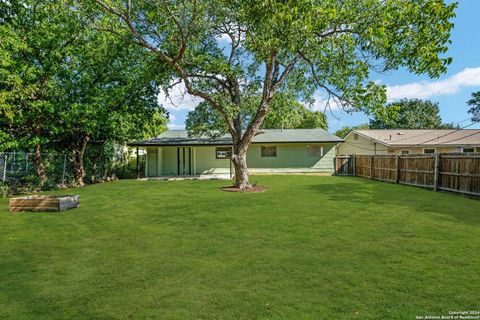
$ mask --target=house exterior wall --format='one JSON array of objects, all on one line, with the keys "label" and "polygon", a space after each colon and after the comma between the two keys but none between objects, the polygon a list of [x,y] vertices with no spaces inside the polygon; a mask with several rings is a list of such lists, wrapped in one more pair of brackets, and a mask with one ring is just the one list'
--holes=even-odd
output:
[{"label": "house exterior wall", "polygon": [[[322,143],[314,144],[323,148],[323,155],[315,156],[309,156],[307,150],[308,143],[282,143],[278,144],[268,144],[275,145],[277,149],[277,157],[261,157],[261,144],[252,144],[247,153],[247,165],[251,173],[274,172],[322,172],[333,173],[334,169],[335,143]],[[192,175],[209,174],[226,174],[230,173],[230,159],[216,159],[216,146],[197,146],[191,148],[191,157]],[[147,164],[146,177],[167,176],[173,176],[177,175],[177,146],[168,146],[166,147],[147,147]]]},{"label": "house exterior wall", "polygon": [[[461,153],[464,147],[473,148],[470,146],[461,145],[445,147],[427,146],[408,146],[400,147],[396,146],[388,147],[362,135],[358,135],[358,139],[354,140],[354,133],[348,135],[343,143],[339,143],[336,148],[336,155],[351,155],[355,154],[362,155],[371,155],[402,154],[403,151],[408,151],[409,154],[424,154],[424,149],[435,149],[435,153]],[[474,147],[475,152],[480,152],[480,147]]]},{"label": "house exterior wall", "polygon": [[158,149],[156,148],[150,148],[146,150],[148,151],[147,152],[146,169],[145,176],[149,176],[158,175],[158,166],[157,153]]},{"label": "house exterior wall", "polygon": [[370,155],[377,155],[388,154],[388,148],[384,145],[373,141],[361,135],[357,135],[357,139],[355,139],[355,134],[351,133],[345,137],[345,141],[337,145],[336,150],[336,155],[351,155],[355,154]]},{"label": "house exterior wall", "polygon": [[433,147],[392,147],[388,148],[388,154],[402,154],[403,151],[408,151],[409,154],[424,154],[424,149],[435,149],[436,154],[437,153],[457,153],[462,152],[462,148],[460,147],[437,147],[431,146]]},{"label": "house exterior wall", "polygon": [[[162,174],[158,174],[158,176],[165,175],[176,175],[177,173],[177,148],[175,147],[159,147],[163,150],[163,154],[162,157],[163,163]],[[147,151],[148,153],[148,148]]]},{"label": "house exterior wall", "polygon": [[216,159],[216,147],[195,147],[195,153],[196,174],[226,174],[230,172],[230,163],[229,159]]},{"label": "house exterior wall", "polygon": [[307,152],[307,146],[310,144],[296,143],[285,143],[283,144],[264,144],[267,145],[272,145],[276,146],[277,152],[277,157],[261,157],[261,150],[262,144],[252,144],[249,148],[247,155],[247,165],[251,172],[332,172],[334,171],[335,144],[330,143],[314,143],[310,145],[317,145],[323,148],[323,156],[309,156]]}]

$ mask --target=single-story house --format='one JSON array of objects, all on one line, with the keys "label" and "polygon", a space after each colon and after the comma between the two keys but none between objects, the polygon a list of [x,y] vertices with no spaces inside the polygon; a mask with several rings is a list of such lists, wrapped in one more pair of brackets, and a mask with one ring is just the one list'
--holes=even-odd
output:
[{"label": "single-story house", "polygon": [[[330,174],[334,172],[335,145],[343,140],[322,129],[264,129],[254,137],[247,153],[247,164],[250,173],[305,173],[310,172]],[[171,130],[163,133],[157,137],[151,139],[130,143],[129,146],[144,148],[146,152],[145,177],[177,176],[193,176],[209,174],[232,174],[233,168],[230,158],[232,150],[232,140],[230,136],[226,135],[213,139],[209,137],[189,137],[186,130]]]},{"label": "single-story house", "polygon": [[353,130],[344,138],[344,142],[336,146],[336,155],[350,155],[354,154],[373,155],[398,154],[417,154],[440,153],[469,153],[480,152],[480,129],[426,129],[422,130],[392,129],[376,130],[378,129],[370,129],[366,130]]}]

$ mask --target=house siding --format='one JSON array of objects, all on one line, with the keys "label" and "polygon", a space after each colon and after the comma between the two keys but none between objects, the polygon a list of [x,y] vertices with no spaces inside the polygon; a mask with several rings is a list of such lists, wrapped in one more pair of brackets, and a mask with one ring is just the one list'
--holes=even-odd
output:
[{"label": "house siding", "polygon": [[[308,143],[281,143],[279,144],[267,144],[276,146],[277,150],[277,157],[261,157],[261,148],[262,144],[254,144],[250,145],[247,155],[247,165],[251,173],[274,172],[320,172],[333,173],[334,169],[335,143],[312,143],[323,148],[323,156],[309,156],[307,152]],[[177,146],[169,146],[167,147],[147,147],[147,166],[146,175],[150,177],[161,176],[173,176],[177,175]],[[229,174],[231,168],[229,159],[216,159],[215,146],[197,146],[191,147],[192,153],[192,175],[209,174]]]},{"label": "house siding", "polygon": [[225,174],[230,172],[230,163],[229,159],[217,159],[215,152],[215,147],[195,147],[195,152],[196,174]]},{"label": "house siding", "polygon": [[356,154],[371,155],[378,154],[376,155],[388,154],[388,148],[384,145],[373,141],[361,135],[358,135],[358,140],[354,140],[354,134],[350,134],[345,138],[345,142],[341,143],[337,145],[336,151],[337,155],[351,155]]},{"label": "house siding", "polygon": [[[323,156],[316,156],[312,157],[307,155],[307,146],[310,144],[254,144],[250,146],[247,155],[247,165],[252,172],[273,171],[276,170],[264,170],[267,169],[284,169],[283,172],[288,172],[290,168],[292,172],[299,171],[307,171],[328,172],[333,171],[334,168],[333,163],[335,154],[334,149],[335,144],[317,143],[313,143],[310,145],[317,145],[323,147]],[[276,146],[277,152],[277,157],[261,157],[261,145],[272,145]]]},{"label": "house siding", "polygon": [[400,154],[404,151],[408,151],[411,154],[423,154],[425,149],[434,149],[438,153],[457,153],[462,152],[463,147],[471,147],[473,146],[458,145],[446,147],[445,146],[437,147],[435,145],[429,146],[386,146],[378,142],[371,138],[366,137],[358,133],[358,140],[354,140],[354,133],[350,133],[345,139],[345,142],[338,144],[336,148],[336,155],[351,155],[355,154],[362,155],[375,155]]},{"label": "house siding", "polygon": [[146,174],[147,176],[158,175],[158,165],[157,152],[157,148],[149,148],[147,152],[147,160],[146,169],[147,167]]},{"label": "house siding", "polygon": [[410,155],[411,154],[422,154],[424,153],[424,149],[435,149],[436,153],[453,153],[462,152],[462,148],[460,147],[437,147],[433,146],[431,147],[392,147],[388,148],[389,152],[388,154],[401,154],[403,150],[404,151],[408,151]]}]

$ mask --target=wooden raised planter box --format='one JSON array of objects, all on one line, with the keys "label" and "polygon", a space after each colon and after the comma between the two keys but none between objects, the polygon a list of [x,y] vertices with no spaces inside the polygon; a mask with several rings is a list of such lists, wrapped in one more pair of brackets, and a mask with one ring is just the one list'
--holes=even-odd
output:
[{"label": "wooden raised planter box", "polygon": [[41,195],[30,195],[32,196],[27,196],[12,198],[9,200],[10,212],[34,211],[37,212],[47,212],[64,211],[69,209],[74,208],[79,206],[79,196],[77,195],[49,196]]}]

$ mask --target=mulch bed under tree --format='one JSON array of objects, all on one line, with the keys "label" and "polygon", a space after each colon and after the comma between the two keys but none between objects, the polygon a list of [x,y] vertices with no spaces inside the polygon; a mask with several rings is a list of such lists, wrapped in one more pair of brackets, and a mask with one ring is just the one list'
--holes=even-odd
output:
[{"label": "mulch bed under tree", "polygon": [[263,192],[267,190],[268,189],[266,186],[260,185],[252,185],[252,187],[248,188],[241,189],[237,187],[233,186],[222,187],[221,189],[224,191],[231,192],[250,193],[254,193]]}]

